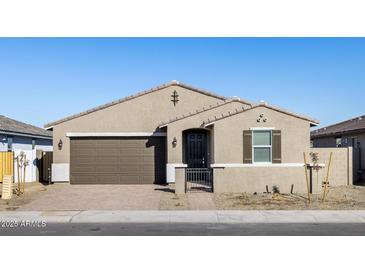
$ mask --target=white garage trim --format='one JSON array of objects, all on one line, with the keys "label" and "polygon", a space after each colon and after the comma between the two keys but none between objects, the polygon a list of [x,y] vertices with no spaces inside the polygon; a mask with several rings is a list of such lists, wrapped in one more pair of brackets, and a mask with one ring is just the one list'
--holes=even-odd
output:
[{"label": "white garage trim", "polygon": [[66,137],[150,137],[148,136],[157,137],[162,137],[166,136],[166,132],[68,132],[67,134],[66,132]]}]

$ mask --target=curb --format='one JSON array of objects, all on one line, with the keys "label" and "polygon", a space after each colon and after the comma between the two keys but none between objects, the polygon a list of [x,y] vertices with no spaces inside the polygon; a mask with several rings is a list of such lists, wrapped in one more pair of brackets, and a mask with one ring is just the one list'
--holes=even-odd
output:
[{"label": "curb", "polygon": [[24,221],[35,222],[44,221],[50,223],[220,223],[224,224],[255,223],[365,223],[365,211],[93,211],[89,211],[48,211],[38,212],[34,211],[10,212],[0,212],[0,222],[20,222]]}]

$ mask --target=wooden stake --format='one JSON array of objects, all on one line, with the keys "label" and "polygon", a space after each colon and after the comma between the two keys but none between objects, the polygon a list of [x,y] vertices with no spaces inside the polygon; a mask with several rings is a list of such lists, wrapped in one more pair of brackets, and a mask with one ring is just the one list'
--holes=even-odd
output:
[{"label": "wooden stake", "polygon": [[16,190],[17,191],[17,195],[20,195],[20,179],[21,181],[20,174],[20,168],[19,159],[19,155],[16,157],[17,161],[17,172],[18,186]]},{"label": "wooden stake", "polygon": [[22,188],[22,192],[24,195],[25,190],[25,186],[26,172],[26,166],[24,163],[23,170],[23,175]]},{"label": "wooden stake", "polygon": [[309,178],[308,179],[307,165],[306,154],[307,153],[303,152],[304,160],[304,168],[306,179],[307,188],[308,200],[309,204],[311,202],[310,193]]},{"label": "wooden stake", "polygon": [[26,173],[26,169],[27,163],[26,154],[24,154],[23,163],[23,174],[22,189],[22,193],[26,192],[25,191],[25,187]]},{"label": "wooden stake", "polygon": [[329,175],[332,159],[333,152],[331,152],[330,155],[329,161],[327,169],[327,173],[325,183],[324,181],[325,185],[324,187],[322,201],[325,202],[325,199],[327,195],[329,190],[327,188],[329,183],[328,179],[329,181]]}]

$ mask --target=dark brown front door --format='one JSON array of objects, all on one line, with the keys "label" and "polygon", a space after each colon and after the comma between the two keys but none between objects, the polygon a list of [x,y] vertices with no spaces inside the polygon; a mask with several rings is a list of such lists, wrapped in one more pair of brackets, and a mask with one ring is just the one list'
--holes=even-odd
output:
[{"label": "dark brown front door", "polygon": [[207,166],[208,155],[207,150],[207,136],[206,132],[190,132],[186,134],[186,154],[185,152],[186,158],[186,164],[187,164],[189,168],[206,168]]},{"label": "dark brown front door", "polygon": [[124,138],[72,138],[70,149],[70,180],[71,184],[142,184],[165,183],[166,149],[165,137],[126,137]]}]

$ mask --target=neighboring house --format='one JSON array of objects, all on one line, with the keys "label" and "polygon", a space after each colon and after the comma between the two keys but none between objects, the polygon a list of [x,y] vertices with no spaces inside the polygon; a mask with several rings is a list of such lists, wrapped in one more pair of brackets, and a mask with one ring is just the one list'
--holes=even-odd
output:
[{"label": "neighboring house", "polygon": [[53,131],[54,145],[52,176],[53,182],[69,182],[73,184],[131,184],[178,183],[176,192],[184,192],[180,185],[181,180],[210,184],[213,180],[215,192],[264,191],[267,184],[271,188],[273,184],[279,185],[282,190],[289,191],[293,183],[298,191],[305,191],[305,178],[303,170],[303,152],[310,152],[310,127],[318,125],[316,120],[271,106],[266,103],[253,104],[235,97],[228,98],[175,81],[166,84],[45,125],[46,129]]},{"label": "neighboring house", "polygon": [[326,148],[333,147],[353,147],[353,170],[354,182],[360,182],[364,180],[365,162],[365,116],[361,116],[332,125],[319,129],[315,130],[311,132],[311,138],[313,147],[318,148],[322,147]]},{"label": "neighboring house", "polygon": [[[52,133],[44,129],[31,125],[0,115],[0,152],[9,151],[14,152],[14,157],[17,157],[22,150],[26,155],[27,160],[29,160],[29,165],[26,170],[26,182],[33,182],[38,180],[37,175],[37,163],[36,159],[37,155],[37,151],[53,151],[52,138]],[[17,173],[15,168],[14,176],[17,181]]]}]

